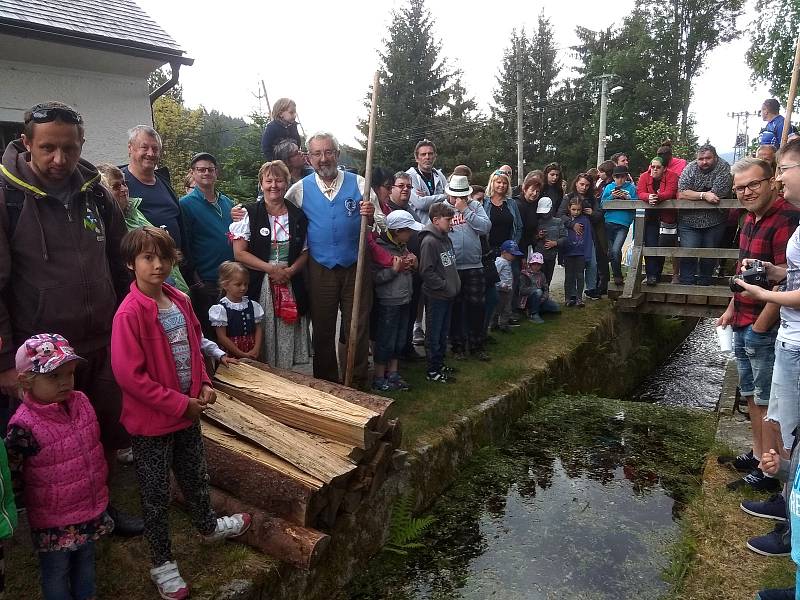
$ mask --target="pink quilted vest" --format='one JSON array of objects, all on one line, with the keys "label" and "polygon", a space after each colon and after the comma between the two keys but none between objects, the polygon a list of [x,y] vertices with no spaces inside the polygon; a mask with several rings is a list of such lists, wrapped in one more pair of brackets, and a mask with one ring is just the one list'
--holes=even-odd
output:
[{"label": "pink quilted vest", "polygon": [[36,455],[25,459],[23,468],[24,496],[30,526],[35,529],[70,526],[89,521],[100,515],[108,506],[107,471],[97,418],[88,398],[81,392],[73,391],[70,397],[62,403],[38,404],[27,395],[9,423],[30,430],[40,449]]}]

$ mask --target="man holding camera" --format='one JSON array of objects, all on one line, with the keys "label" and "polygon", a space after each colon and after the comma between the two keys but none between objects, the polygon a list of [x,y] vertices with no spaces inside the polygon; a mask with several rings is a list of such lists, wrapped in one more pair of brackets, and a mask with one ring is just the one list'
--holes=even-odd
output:
[{"label": "man holding camera", "polygon": [[[747,401],[752,431],[752,451],[733,458],[732,464],[737,470],[749,472],[741,479],[733,482],[727,487],[734,489],[747,485],[757,490],[776,491],[779,487],[778,481],[765,475],[758,467],[761,454],[770,448],[780,447],[781,433],[776,423],[764,421],[769,403],[779,314],[779,308],[776,304],[761,302],[746,294],[741,286],[735,284],[733,297],[727,309],[717,321],[717,326],[732,326],[734,331],[734,349],[741,393]],[[762,271],[753,263],[753,259],[782,266],[786,265],[786,247],[789,239],[797,227],[800,214],[795,208],[778,195],[772,167],[760,159],[748,157],[736,162],[731,169],[734,191],[747,212],[739,235],[739,261],[736,272],[746,280],[756,284]],[[770,286],[778,282],[770,282],[762,275],[761,286]],[[751,259],[743,266],[744,259]]]}]

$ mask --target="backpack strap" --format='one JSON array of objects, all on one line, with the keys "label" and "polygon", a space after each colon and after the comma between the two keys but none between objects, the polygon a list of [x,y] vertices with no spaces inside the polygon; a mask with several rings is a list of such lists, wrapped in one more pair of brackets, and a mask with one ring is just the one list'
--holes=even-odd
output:
[{"label": "backpack strap", "polygon": [[6,181],[0,184],[0,200],[5,206],[8,222],[6,230],[7,238],[10,240],[13,236],[21,214],[25,199],[25,192],[17,188],[8,185]]}]

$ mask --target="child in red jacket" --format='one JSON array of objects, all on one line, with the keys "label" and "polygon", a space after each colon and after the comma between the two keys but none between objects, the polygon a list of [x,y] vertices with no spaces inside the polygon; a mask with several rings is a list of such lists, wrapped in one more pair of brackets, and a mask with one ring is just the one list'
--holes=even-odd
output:
[{"label": "child in red jacket", "polygon": [[245,513],[217,518],[210,504],[208,480],[199,417],[207,405],[215,402],[215,395],[204,366],[200,348],[201,330],[187,296],[164,282],[177,260],[177,249],[170,235],[160,228],[144,227],[127,233],[121,242],[121,256],[136,279],[114,317],[111,350],[113,372],[123,394],[122,423],[131,435],[135,467],[139,481],[146,537],[150,547],[153,565],[150,575],[162,598],[179,600],[188,597],[189,590],[172,558],[168,528],[169,474],[172,469],[189,507],[193,523],[208,542],[238,536],[248,529],[252,517]]}]

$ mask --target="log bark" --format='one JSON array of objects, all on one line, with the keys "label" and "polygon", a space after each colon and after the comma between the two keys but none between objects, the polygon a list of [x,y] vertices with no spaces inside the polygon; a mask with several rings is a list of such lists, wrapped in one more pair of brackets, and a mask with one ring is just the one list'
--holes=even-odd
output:
[{"label": "log bark", "polygon": [[[210,487],[211,504],[218,515],[228,515],[243,512],[249,513],[253,519],[251,525],[246,533],[234,540],[252,547],[279,560],[287,562],[296,567],[307,570],[317,565],[330,543],[330,535],[308,528],[302,527],[278,517],[273,516],[261,509],[247,504],[218,488]],[[186,504],[178,487],[173,480],[173,488],[176,492],[175,497],[180,504]]]},{"label": "log bark", "polygon": [[216,402],[206,408],[203,417],[231,430],[240,436],[282,458],[304,472],[327,484],[345,480],[354,468],[353,463],[333,454],[327,447],[304,435],[299,435],[296,430],[265,415],[253,408],[219,391]]},{"label": "log bark", "polygon": [[280,422],[295,428],[321,435],[334,440],[367,448],[375,441],[369,431],[381,422],[381,415],[369,409],[347,401],[328,393],[295,383],[268,371],[243,363],[217,369],[215,376],[219,388]]},{"label": "log bark", "polygon": [[264,509],[272,514],[286,519],[302,526],[312,526],[327,501],[326,490],[322,482],[297,469],[289,463],[263,449],[246,442],[207,421],[202,427],[209,475],[212,484],[221,488],[248,504]]}]

